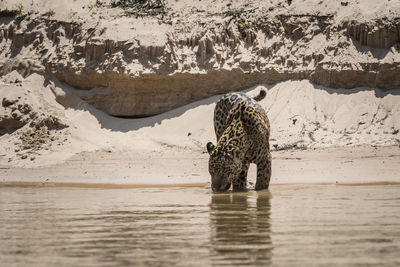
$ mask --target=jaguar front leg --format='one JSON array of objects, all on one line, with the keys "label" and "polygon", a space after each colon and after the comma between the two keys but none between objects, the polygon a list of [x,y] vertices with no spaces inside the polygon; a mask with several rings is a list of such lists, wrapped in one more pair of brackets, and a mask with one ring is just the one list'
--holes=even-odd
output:
[{"label": "jaguar front leg", "polygon": [[237,178],[232,182],[234,192],[235,191],[242,191],[246,190],[247,182],[247,175],[249,167],[249,163],[244,162],[243,165],[242,170]]}]

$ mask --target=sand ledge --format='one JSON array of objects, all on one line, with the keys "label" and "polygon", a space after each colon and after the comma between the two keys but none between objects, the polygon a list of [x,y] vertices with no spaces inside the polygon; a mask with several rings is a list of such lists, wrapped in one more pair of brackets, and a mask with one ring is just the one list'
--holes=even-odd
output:
[{"label": "sand ledge", "polygon": [[[14,168],[6,169],[0,165],[0,182],[3,186],[18,183],[45,186],[59,185],[64,186],[79,186],[85,184],[95,187],[147,187],[165,187],[206,186],[210,181],[208,170],[208,155],[196,153],[192,151],[170,152],[157,152],[157,156],[150,154],[144,155],[131,150],[119,153],[98,152],[94,153],[83,153],[76,155],[63,163],[51,166],[38,168]],[[372,183],[387,184],[400,183],[400,173],[398,169],[400,165],[400,148],[395,146],[387,147],[359,146],[355,147],[300,150],[278,151],[272,153],[273,159],[273,170],[271,186],[282,184],[368,184]],[[255,167],[251,166],[249,173],[249,182],[255,183]]]}]

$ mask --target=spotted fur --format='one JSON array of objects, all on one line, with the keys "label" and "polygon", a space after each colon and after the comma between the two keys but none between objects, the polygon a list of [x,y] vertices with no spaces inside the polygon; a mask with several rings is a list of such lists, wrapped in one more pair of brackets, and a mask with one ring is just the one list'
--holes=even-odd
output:
[{"label": "spotted fur", "polygon": [[245,190],[247,182],[247,174],[250,162],[257,164],[257,179],[255,189],[258,190],[267,189],[269,185],[271,173],[271,158],[269,145],[270,127],[269,121],[266,113],[259,103],[255,99],[260,100],[264,98],[266,94],[263,89],[258,96],[253,99],[242,93],[230,93],[225,95],[217,102],[214,113],[214,126],[217,139],[217,144],[215,147],[210,141],[207,145],[207,149],[210,155],[209,164],[209,171],[212,178],[212,187],[213,191],[224,191],[229,189],[232,184],[234,190]]}]

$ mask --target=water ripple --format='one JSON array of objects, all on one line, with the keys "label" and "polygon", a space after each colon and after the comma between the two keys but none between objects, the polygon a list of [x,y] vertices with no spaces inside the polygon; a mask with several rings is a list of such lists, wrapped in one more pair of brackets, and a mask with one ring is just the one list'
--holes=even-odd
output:
[{"label": "water ripple", "polygon": [[328,266],[335,265],[358,266],[395,266],[400,264],[400,197],[400,186],[339,187],[340,186],[286,186],[272,187],[270,192],[254,192],[211,194],[209,189],[200,188],[160,189],[119,189],[39,188],[0,187],[0,262],[6,266],[124,266],[129,265],[174,266],[261,266]]}]

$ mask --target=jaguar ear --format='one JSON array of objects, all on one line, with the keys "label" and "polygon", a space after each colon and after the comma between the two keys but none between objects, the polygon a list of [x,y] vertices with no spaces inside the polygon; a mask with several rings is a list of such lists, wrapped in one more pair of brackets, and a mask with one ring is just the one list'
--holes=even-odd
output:
[{"label": "jaguar ear", "polygon": [[215,146],[210,142],[208,142],[207,145],[207,150],[210,155],[215,148]]}]

